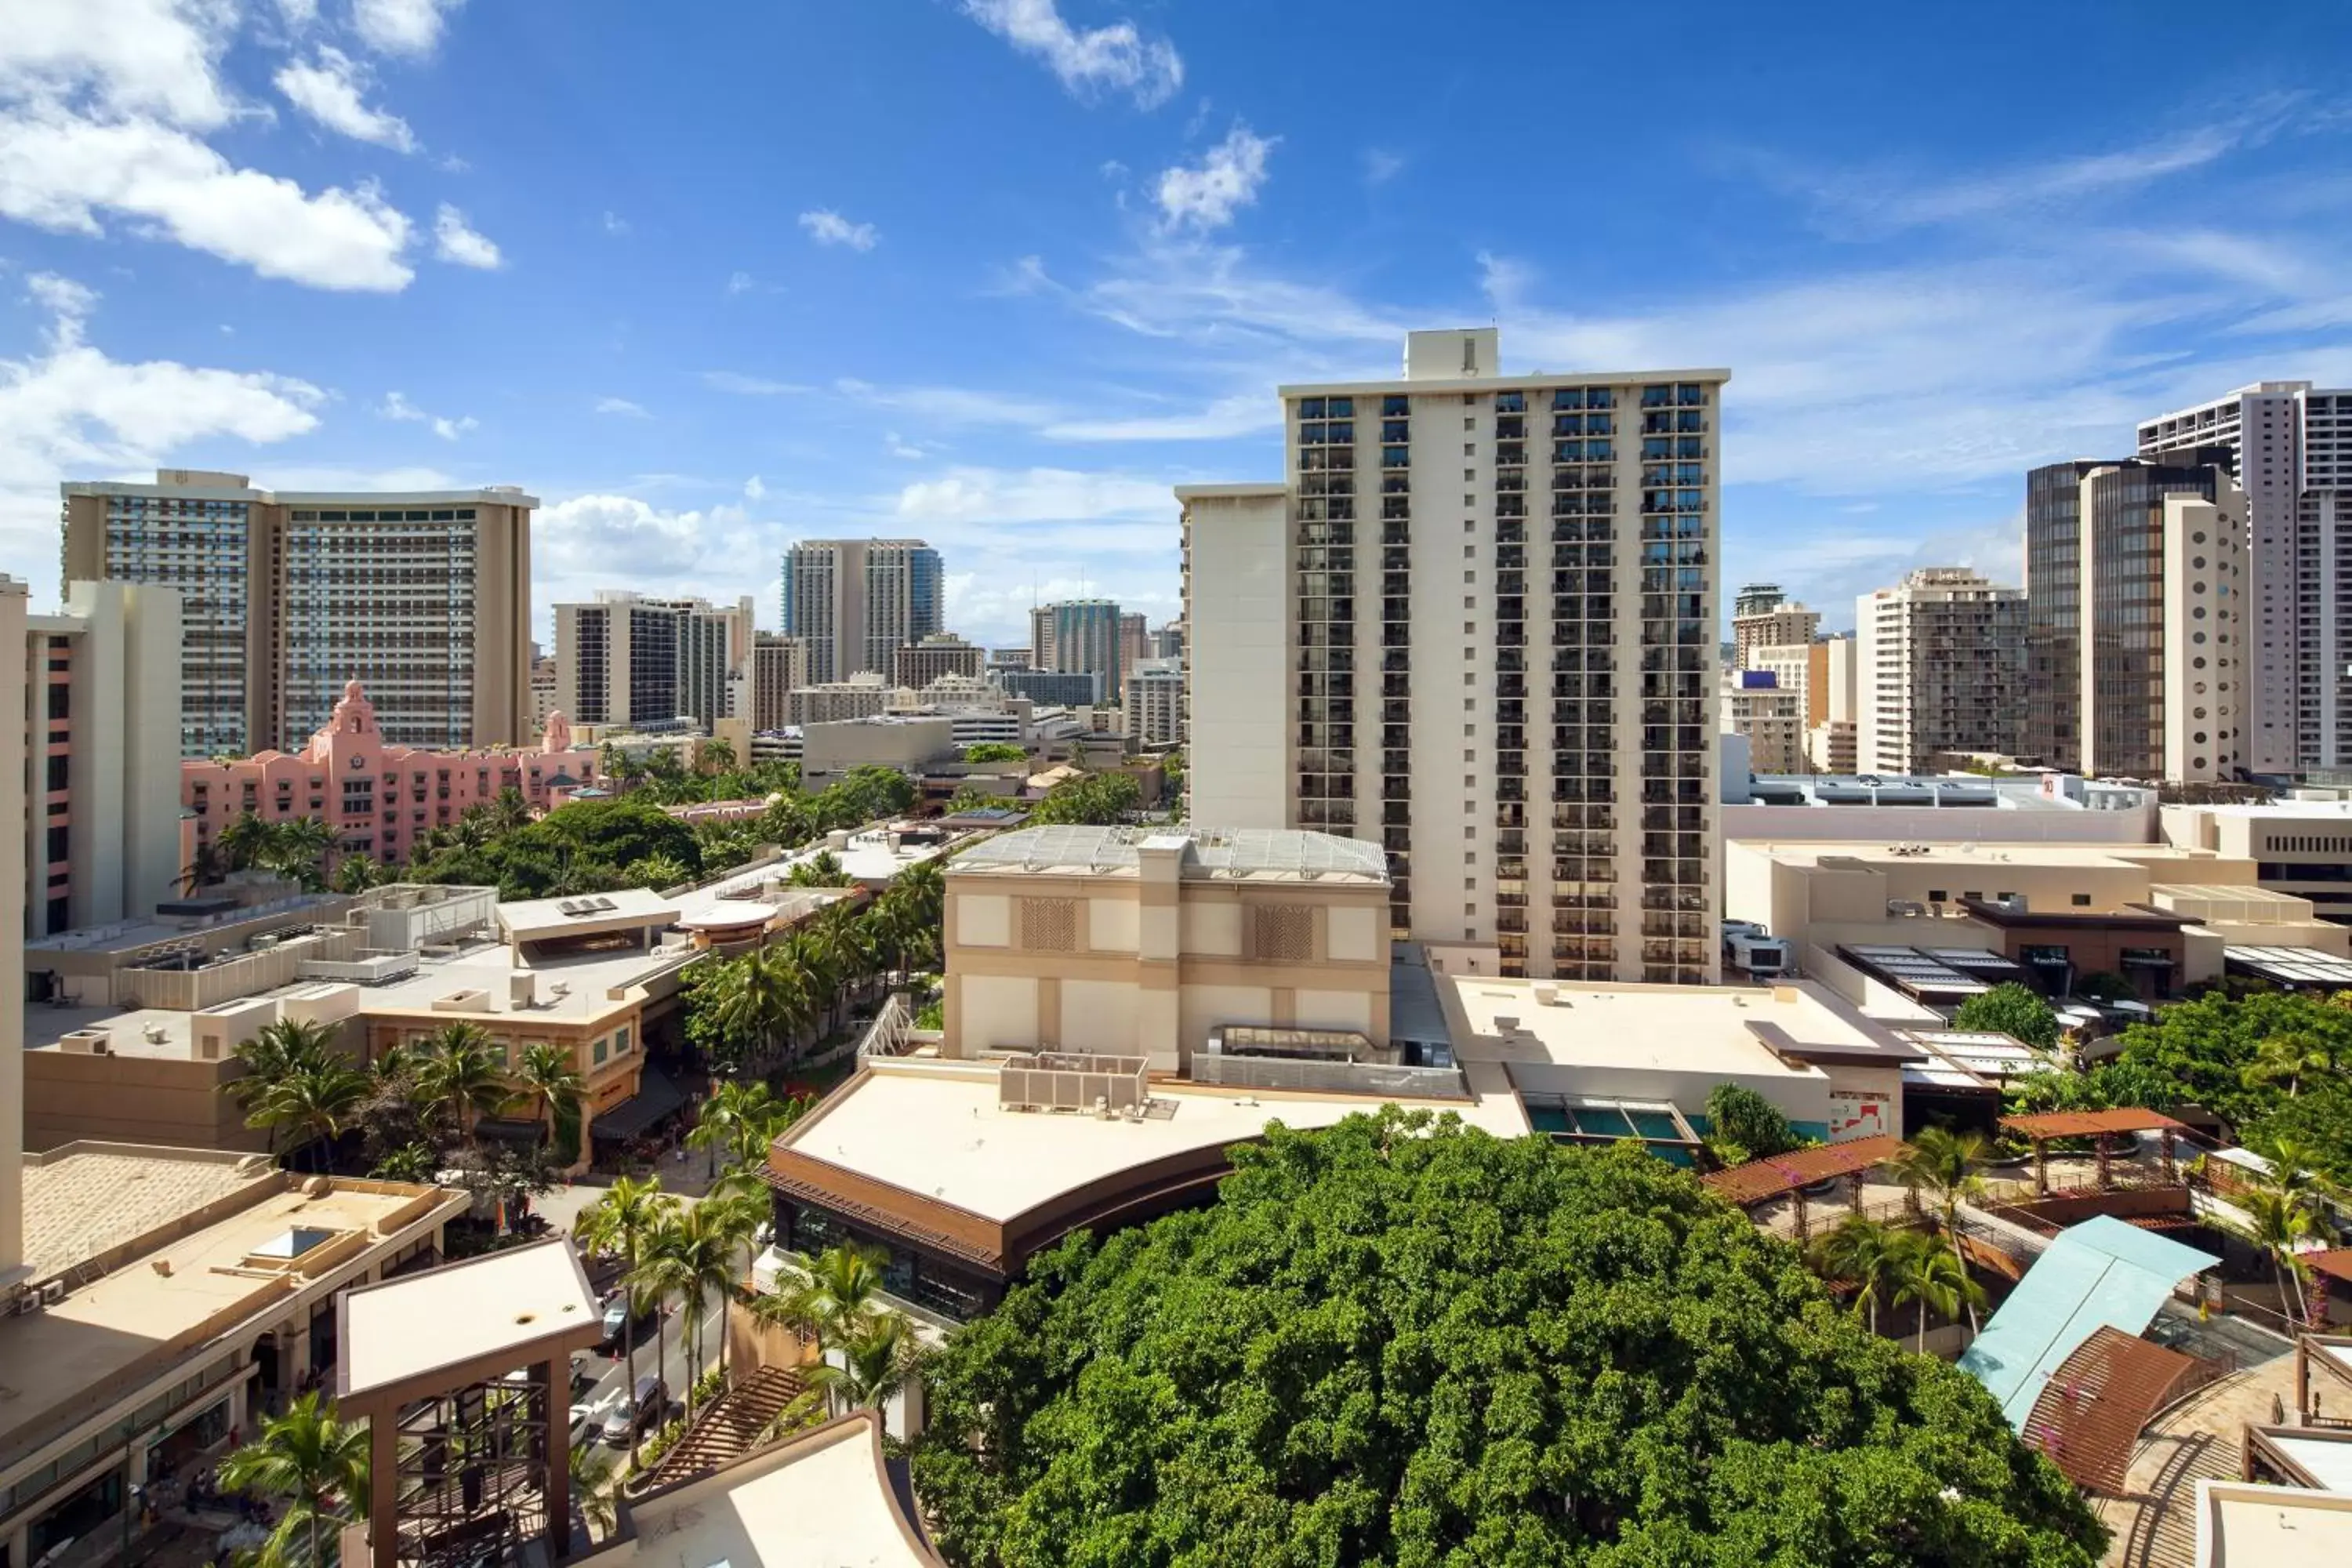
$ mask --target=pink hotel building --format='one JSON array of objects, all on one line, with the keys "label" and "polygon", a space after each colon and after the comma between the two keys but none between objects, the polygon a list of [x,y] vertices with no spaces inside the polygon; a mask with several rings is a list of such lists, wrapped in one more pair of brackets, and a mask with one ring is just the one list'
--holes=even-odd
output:
[{"label": "pink hotel building", "polygon": [[490,803],[505,787],[518,788],[535,810],[546,810],[597,778],[595,749],[573,746],[570,721],[561,712],[549,714],[540,748],[439,751],[385,744],[360,680],[352,679],[329,721],[297,755],[270,750],[235,763],[182,762],[182,801],[192,817],[194,845],[206,845],[247,809],[271,822],[317,816],[336,831],[341,849],[389,862],[404,859],[430,827],[453,824],[469,805]]}]

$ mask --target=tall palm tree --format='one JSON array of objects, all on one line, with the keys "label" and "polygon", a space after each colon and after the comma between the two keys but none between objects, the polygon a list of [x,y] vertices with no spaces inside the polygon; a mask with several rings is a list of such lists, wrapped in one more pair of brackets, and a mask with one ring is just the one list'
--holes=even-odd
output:
[{"label": "tall palm tree", "polygon": [[2300,1245],[2314,1236],[2314,1223],[2310,1212],[2295,1198],[2271,1190],[2258,1190],[2234,1197],[2233,1204],[2246,1215],[2243,1222],[2231,1227],[2268,1256],[2283,1309],[2288,1302],[2291,1283],[2295,1314],[2300,1321],[2310,1321],[2309,1307],[2302,1286],[2306,1268],[2299,1254]]},{"label": "tall palm tree", "polygon": [[[676,1204],[662,1193],[658,1175],[642,1178],[618,1177],[602,1198],[581,1213],[575,1222],[574,1235],[588,1250],[614,1258],[622,1264],[625,1281],[642,1267],[663,1224],[666,1212]],[[635,1327],[645,1300],[634,1286],[624,1286],[630,1297],[622,1331],[629,1389],[634,1393],[636,1384]],[[637,1433],[633,1427],[630,1450],[633,1465],[637,1452]]]},{"label": "tall palm tree", "polygon": [[247,808],[225,826],[214,840],[215,850],[229,871],[248,869],[259,863],[275,841],[272,825],[263,820],[256,811]]},{"label": "tall palm tree", "polygon": [[264,1026],[253,1038],[239,1043],[231,1053],[245,1070],[223,1083],[223,1088],[247,1114],[248,1126],[271,1128],[270,1152],[278,1152],[277,1129],[284,1123],[266,1118],[260,1113],[279,1085],[302,1071],[323,1065],[338,1054],[333,1026],[304,1019],[283,1019]]},{"label": "tall palm tree", "polygon": [[575,1065],[572,1050],[543,1040],[526,1046],[517,1076],[526,1091],[534,1096],[547,1115],[551,1140],[567,1122],[576,1130],[585,1089],[585,1079]]},{"label": "tall palm tree", "polygon": [[453,1119],[459,1137],[468,1137],[478,1118],[496,1111],[513,1097],[499,1057],[486,1030],[471,1023],[455,1022],[436,1032],[427,1042],[416,1070],[420,1089],[435,1107],[445,1110]]},{"label": "tall palm tree", "polygon": [[337,863],[331,881],[334,891],[346,894],[359,894],[393,879],[393,870],[366,853],[353,852],[343,856]]},{"label": "tall palm tree", "polygon": [[1827,1278],[1853,1283],[1857,1287],[1853,1308],[1856,1316],[1864,1318],[1874,1334],[1878,1327],[1878,1312],[1883,1298],[1894,1286],[1896,1264],[1903,1251],[1898,1230],[1860,1214],[1849,1214],[1832,1228],[1815,1238],[1812,1248],[1813,1266]]},{"label": "tall palm tree", "polygon": [[272,824],[269,840],[259,858],[259,863],[280,874],[313,887],[320,882],[325,858],[338,847],[337,832],[318,816],[305,816]]},{"label": "tall palm tree", "polygon": [[519,788],[510,785],[502,788],[488,805],[493,824],[500,834],[510,832],[529,825],[532,820],[532,813],[527,799]]},{"label": "tall palm tree", "polygon": [[320,1060],[303,1064],[273,1080],[247,1116],[247,1125],[270,1127],[274,1146],[278,1129],[290,1129],[296,1136],[289,1153],[321,1141],[331,1143],[352,1121],[372,1092],[372,1079],[337,1053]]},{"label": "tall palm tree", "polygon": [[285,1563],[288,1547],[298,1535],[307,1537],[310,1564],[323,1564],[322,1536],[325,1526],[366,1517],[369,1501],[369,1434],[364,1423],[345,1423],[316,1392],[297,1398],[285,1415],[268,1419],[257,1438],[231,1454],[221,1464],[220,1483],[227,1490],[282,1500],[286,1510],[265,1551],[265,1562]]},{"label": "tall palm tree", "polygon": [[752,1060],[764,1063],[775,1051],[779,1038],[786,1038],[805,1025],[814,1013],[814,996],[806,973],[798,963],[789,942],[767,946],[720,966],[710,978],[713,1014],[725,1037],[740,1044]]},{"label": "tall palm tree", "polygon": [[180,887],[184,895],[192,895],[201,887],[220,881],[229,868],[215,840],[200,839],[195,845],[190,862],[181,873]]},{"label": "tall palm tree", "polygon": [[784,1328],[815,1342],[821,1354],[845,1342],[867,1319],[881,1310],[885,1260],[880,1253],[850,1243],[830,1248],[811,1260],[806,1274],[778,1292],[759,1297],[749,1307],[753,1317],[763,1323]]},{"label": "tall palm tree", "polygon": [[795,866],[788,878],[789,885],[795,887],[835,888],[853,886],[856,880],[846,871],[839,857],[828,848]]},{"label": "tall palm tree", "polygon": [[1917,1232],[1902,1232],[1893,1267],[1893,1300],[1895,1305],[1916,1304],[1918,1312],[1915,1349],[1923,1354],[1926,1327],[1930,1311],[1951,1320],[1966,1305],[1973,1329],[1975,1306],[1983,1300],[1983,1289],[1968,1275],[1955,1255]]},{"label": "tall palm tree", "polygon": [[[1962,1205],[1980,1199],[1986,1190],[1981,1172],[1989,1150],[1986,1139],[1979,1133],[1928,1126],[1906,1144],[1891,1163],[1897,1179],[1911,1189],[1931,1194],[1944,1239],[1963,1280],[1967,1279],[1965,1258],[1960,1249],[1958,1218]],[[1978,1329],[1973,1301],[1968,1307],[1971,1333]]]},{"label": "tall palm tree", "polygon": [[2254,1058],[2241,1069],[2241,1079],[2249,1089],[2277,1082],[2285,1082],[2290,1100],[2296,1098],[2304,1078],[2326,1071],[2334,1060],[2324,1045],[2309,1037],[2294,1031],[2268,1037],[2258,1045]]},{"label": "tall palm tree", "polygon": [[764,1081],[748,1082],[723,1081],[702,1104],[696,1126],[686,1138],[690,1146],[713,1150],[735,1168],[745,1169],[761,1164],[772,1140],[799,1118],[805,1106],[801,1099],[779,1099]]},{"label": "tall palm tree", "polygon": [[[757,1211],[739,1201],[708,1199],[688,1209],[673,1208],[655,1235],[649,1254],[631,1278],[640,1289],[665,1298],[675,1294],[680,1300],[691,1347],[687,1405],[689,1421],[693,1415],[694,1390],[705,1366],[702,1317],[713,1296],[728,1300],[737,1296],[742,1250],[759,1219]],[[721,1361],[724,1365],[726,1337],[722,1330]]]},{"label": "tall palm tree", "polygon": [[617,1464],[602,1444],[573,1443],[569,1447],[568,1461],[572,1494],[593,1539],[607,1538],[616,1530],[618,1521],[614,1476]]},{"label": "tall palm tree", "polygon": [[903,1390],[917,1371],[921,1358],[920,1344],[907,1318],[887,1311],[868,1317],[856,1325],[839,1347],[841,1363],[823,1363],[809,1370],[810,1384],[839,1398],[845,1408],[872,1410],[879,1416],[887,1434],[887,1401]]}]

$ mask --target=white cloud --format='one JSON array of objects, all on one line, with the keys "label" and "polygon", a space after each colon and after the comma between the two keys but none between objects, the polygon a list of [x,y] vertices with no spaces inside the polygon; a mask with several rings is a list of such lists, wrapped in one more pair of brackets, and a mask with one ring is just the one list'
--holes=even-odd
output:
[{"label": "white cloud", "polygon": [[0,97],[58,104],[79,90],[88,92],[95,107],[115,116],[152,116],[197,130],[215,129],[233,117],[235,101],[215,68],[236,14],[228,0],[13,0],[0,33]]},{"label": "white cloud", "polygon": [[278,88],[296,108],[326,129],[352,138],[410,153],[417,144],[407,122],[394,114],[370,107],[362,100],[367,79],[364,68],[334,47],[321,46],[313,63],[290,59],[273,78]]},{"label": "white cloud", "polygon": [[1015,470],[958,466],[935,478],[905,485],[898,493],[894,514],[909,523],[986,522],[995,524],[1113,519],[1158,519],[1172,531],[1177,510],[1169,482],[1156,479],[1047,468]]},{"label": "white cloud", "polygon": [[755,474],[748,479],[743,487],[743,494],[747,499],[757,501],[763,499],[767,493],[765,486],[760,476]]},{"label": "white cloud", "polygon": [[853,223],[830,208],[801,212],[797,222],[819,245],[842,246],[862,252],[870,251],[878,241],[879,234],[872,223]]},{"label": "white cloud", "polygon": [[608,396],[598,399],[593,408],[595,414],[636,418],[649,418],[650,415],[643,406],[630,400],[615,396]]},{"label": "white cloud", "polygon": [[725,292],[730,298],[737,297],[748,292],[755,287],[755,279],[747,271],[738,269],[730,275],[725,287]]},{"label": "white cloud", "polygon": [[1183,81],[1183,62],[1170,41],[1145,37],[1130,21],[1080,30],[1060,16],[1055,0],[963,0],[965,14],[1019,49],[1043,60],[1073,95],[1088,101],[1106,91],[1125,92],[1142,109],[1156,108],[1174,95]]},{"label": "white cloud", "polygon": [[1366,148],[1362,155],[1364,179],[1368,184],[1378,185],[1385,183],[1402,171],[1407,163],[1402,155],[1377,147]]},{"label": "white cloud", "polygon": [[609,236],[623,237],[632,233],[631,224],[612,211],[608,210],[604,213],[602,221],[604,231]]},{"label": "white cloud", "polygon": [[712,389],[740,395],[772,396],[803,394],[814,390],[807,385],[776,381],[728,371],[705,371],[699,378]]},{"label": "white cloud", "polygon": [[432,415],[415,405],[400,391],[388,392],[378,410],[380,416],[395,421],[424,424],[444,441],[454,441],[478,428],[479,423],[471,416],[454,417]]},{"label": "white cloud", "polygon": [[428,56],[437,45],[448,14],[455,11],[464,0],[352,0],[352,25],[369,46],[381,52],[414,57]]},{"label": "white cloud", "polygon": [[481,269],[498,269],[503,262],[499,246],[469,226],[462,212],[448,203],[439,205],[435,223],[436,258],[448,263]]},{"label": "white cloud", "polygon": [[100,123],[51,107],[0,113],[0,215],[54,230],[98,236],[102,211],[137,219],[182,245],[250,268],[259,274],[323,289],[397,291],[414,276],[402,258],[410,235],[409,221],[368,184],[307,195],[296,182],[232,166],[221,154],[187,133],[145,119]]},{"label": "white cloud", "polygon": [[289,28],[299,31],[308,27],[317,19],[317,0],[276,0],[278,9],[282,19]]},{"label": "white cloud", "polygon": [[1269,154],[1278,140],[1257,137],[1245,125],[1236,124],[1223,142],[1211,149],[1198,167],[1177,166],[1162,171],[1155,196],[1168,225],[1208,231],[1229,224],[1240,209],[1254,205],[1266,179]]},{"label": "white cloud", "polygon": [[56,581],[57,483],[60,479],[94,478],[152,468],[197,442],[275,443],[312,431],[327,395],[310,383],[275,374],[194,367],[170,361],[115,362],[88,341],[87,324],[99,297],[84,285],[50,274],[35,274],[25,281],[29,298],[51,318],[40,350],[21,360],[0,359],[0,569],[27,580],[45,596]]},{"label": "white cloud", "polygon": [[746,563],[764,561],[771,575],[782,548],[782,530],[754,521],[741,507],[723,504],[706,510],[661,509],[634,496],[593,492],[559,500],[533,514],[532,586],[537,605],[590,598],[596,590],[625,586],[656,593],[698,594],[731,600],[743,592]]},{"label": "white cloud", "polygon": [[938,425],[988,426],[1043,426],[1062,416],[1055,405],[1002,392],[946,386],[881,387],[860,380],[845,378],[835,382],[835,390],[844,396],[861,404],[919,415],[926,422]]}]

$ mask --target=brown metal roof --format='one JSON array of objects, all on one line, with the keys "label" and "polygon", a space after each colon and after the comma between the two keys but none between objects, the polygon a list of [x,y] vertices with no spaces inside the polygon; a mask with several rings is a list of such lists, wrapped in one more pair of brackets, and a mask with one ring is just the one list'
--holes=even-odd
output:
[{"label": "brown metal roof", "polygon": [[2352,1248],[2336,1248],[2315,1254],[2303,1255],[2301,1261],[2317,1272],[2342,1282],[2352,1283]]},{"label": "brown metal roof", "polygon": [[1701,1179],[1720,1196],[1743,1206],[1769,1200],[1836,1176],[1852,1174],[1892,1159],[1903,1146],[1900,1139],[1888,1133],[1843,1142],[1821,1145],[1717,1172]]},{"label": "brown metal roof", "polygon": [[2212,1364],[2103,1324],[2058,1366],[2028,1415],[2021,1436],[2053,1460],[2070,1479],[2085,1489],[2119,1496],[2140,1434],[2150,1418],[2180,1394],[2216,1370]]},{"label": "brown metal roof", "polygon": [[2002,1117],[2000,1126],[2030,1140],[2155,1131],[2189,1131],[2185,1124],[2165,1114],[2140,1107],[2091,1111],[2063,1111]]}]

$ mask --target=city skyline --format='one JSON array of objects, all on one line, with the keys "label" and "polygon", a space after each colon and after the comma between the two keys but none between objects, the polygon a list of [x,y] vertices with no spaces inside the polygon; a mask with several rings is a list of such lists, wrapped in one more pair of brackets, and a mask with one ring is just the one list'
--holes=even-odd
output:
[{"label": "city skyline", "polygon": [[[2339,159],[2347,117],[2324,91],[2343,46],[2289,16],[2216,39],[2198,82],[2153,101],[2120,66],[2158,18],[2013,12],[2042,46],[2021,56],[1993,13],[1932,83],[1884,84],[1864,66],[1890,42],[1798,17],[1769,83],[1738,69],[1752,20],[1727,7],[1696,19],[1676,120],[1623,166],[1591,169],[1573,216],[1503,198],[1523,177],[1486,153],[1482,130],[1411,103],[1365,121],[1348,68],[1300,83],[1274,68],[1311,18],[1275,16],[1246,33],[1223,18],[1048,5],[1034,35],[983,5],[753,18],[724,50],[628,17],[583,19],[530,122],[496,111],[517,62],[545,51],[525,20],[427,4],[404,33],[330,8],[223,10],[139,0],[179,62],[170,73],[68,32],[55,61],[0,61],[0,121],[113,158],[90,128],[125,126],[193,171],[153,211],[91,169],[83,187],[0,200],[11,273],[0,351],[19,437],[0,458],[0,563],[51,604],[55,484],[167,465],[225,468],[283,489],[525,485],[541,496],[533,625],[550,641],[551,605],[608,585],[617,559],[657,594],[756,598],[791,538],[922,535],[950,561],[946,623],[988,645],[1017,639],[1028,602],[1101,594],[1163,620],[1175,609],[1177,526],[1167,487],[1239,472],[1271,435],[1265,386],[1380,375],[1401,327],[1499,322],[1524,374],[1643,363],[1728,363],[1725,577],[1769,576],[1831,614],[1916,565],[1954,563],[2019,580],[2019,472],[2052,459],[2129,451],[2135,423],[2264,378],[2352,383],[2340,284],[2342,183],[2311,176]],[[1507,53],[1489,23],[1424,43],[1428,99],[1532,97],[1545,59],[1607,52],[1631,19],[1542,19]],[[782,118],[725,72],[776,56],[829,60]],[[1741,242],[1620,250],[1671,203]],[[1964,100],[1996,66],[2044,115],[1987,121]],[[1636,113],[1647,87],[1603,79],[1584,87],[1595,121]],[[658,172],[693,158],[715,199],[686,207]],[[686,115],[658,86],[688,49],[703,71]],[[547,129],[586,131],[584,157],[551,153]],[[278,206],[232,206],[247,184]]]}]

